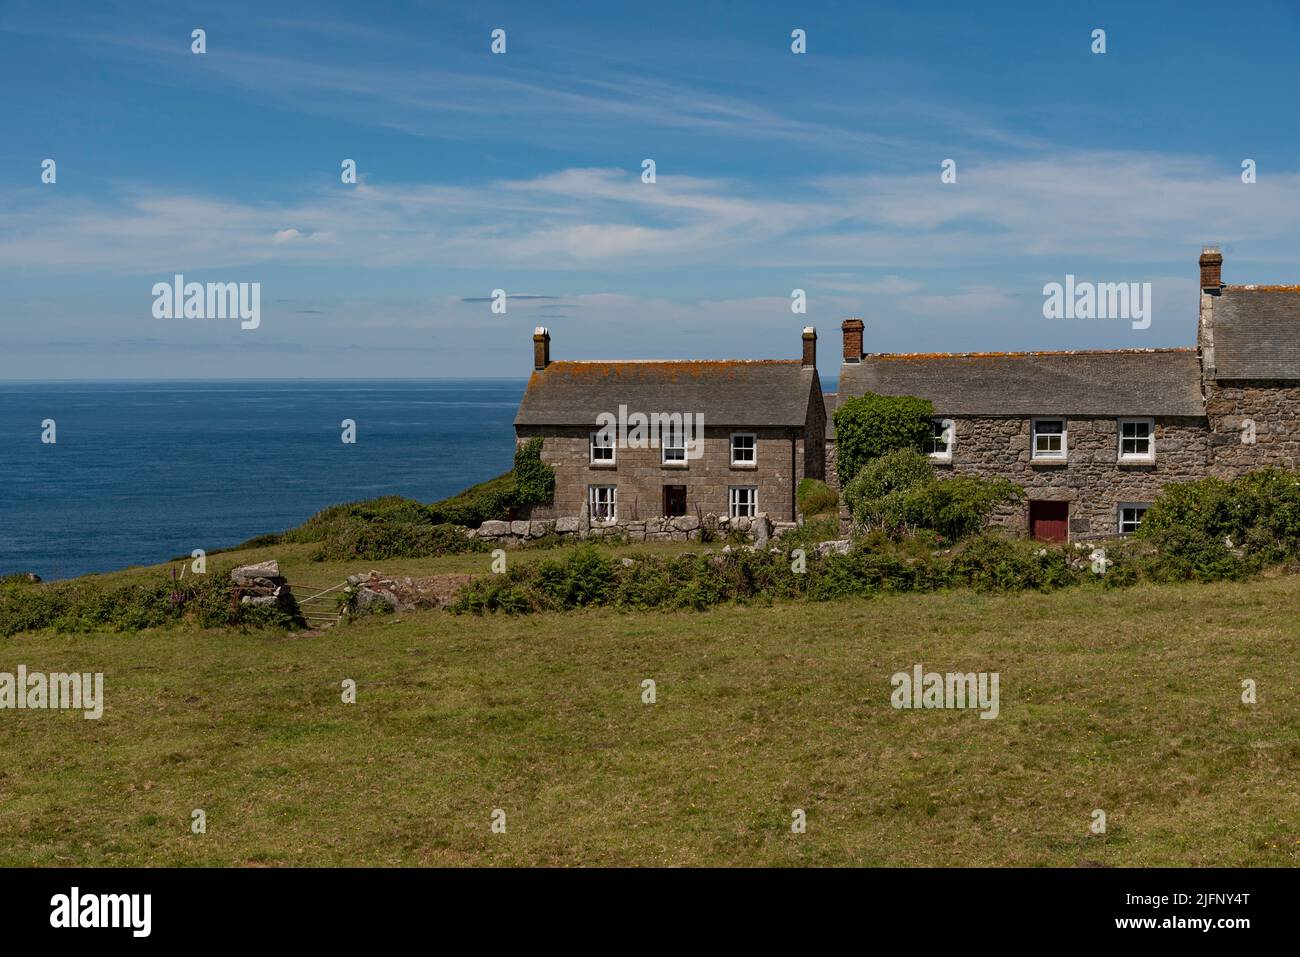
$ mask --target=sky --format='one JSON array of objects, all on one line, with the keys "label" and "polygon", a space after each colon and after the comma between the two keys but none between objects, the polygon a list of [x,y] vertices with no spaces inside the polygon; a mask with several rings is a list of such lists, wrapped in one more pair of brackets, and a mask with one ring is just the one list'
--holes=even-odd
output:
[{"label": "sky", "polygon": [[[802,326],[817,327],[822,374],[837,372],[842,319],[861,317],[868,352],[1171,347],[1195,344],[1198,254],[1205,243],[1222,246],[1226,283],[1300,282],[1300,4],[1280,3],[869,3],[663,2],[621,3],[61,2],[4,0],[0,15],[0,379],[527,376],[535,325],[550,328],[553,358],[798,358]],[[187,281],[260,283],[261,322],[154,317],[154,285],[180,273]],[[1077,281],[1151,283],[1152,322],[1142,329],[1123,319],[1044,318],[1044,284]],[[792,311],[794,289],[806,292],[806,314]],[[345,159],[356,161],[356,183],[342,182]],[[206,52],[193,53],[193,30],[205,30]],[[792,51],[793,30],[805,31],[806,53]],[[505,314],[491,310],[496,289],[506,291]],[[1245,159],[1255,160],[1256,182],[1242,182]],[[491,52],[496,29],[505,30],[505,53]],[[55,182],[42,182],[44,160],[55,160]],[[655,182],[642,181],[645,159],[655,161]],[[1096,29],[1105,30],[1105,53],[1093,52]],[[941,178],[945,159],[955,163],[955,182]]]}]

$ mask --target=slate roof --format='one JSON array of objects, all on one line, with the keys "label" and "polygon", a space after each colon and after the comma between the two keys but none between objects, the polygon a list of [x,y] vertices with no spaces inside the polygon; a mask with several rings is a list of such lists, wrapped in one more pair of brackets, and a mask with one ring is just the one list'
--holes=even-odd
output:
[{"label": "slate roof", "polygon": [[1215,375],[1220,379],[1300,379],[1300,286],[1225,286],[1214,301],[1212,314]]},{"label": "slate roof", "polygon": [[1199,360],[1195,349],[941,354],[876,354],[842,366],[839,382],[839,401],[868,391],[889,395],[910,395],[931,400],[938,415],[1003,416],[1068,415],[1083,416],[1204,416]]},{"label": "slate roof", "polygon": [[594,425],[600,412],[618,413],[619,404],[627,406],[629,412],[702,413],[706,426],[804,426],[816,379],[815,369],[803,367],[800,360],[729,360],[715,361],[557,361],[532,374],[514,425]]}]

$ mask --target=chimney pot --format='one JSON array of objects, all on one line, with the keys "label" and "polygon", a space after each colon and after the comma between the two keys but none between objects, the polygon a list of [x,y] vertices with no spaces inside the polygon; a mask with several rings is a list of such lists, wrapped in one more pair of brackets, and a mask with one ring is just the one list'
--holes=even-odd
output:
[{"label": "chimney pot", "polygon": [[1202,291],[1218,293],[1222,287],[1222,282],[1221,278],[1223,257],[1218,246],[1205,246],[1200,256],[1199,261]]},{"label": "chimney pot", "polygon": [[803,328],[802,337],[803,346],[802,361],[803,368],[815,368],[816,364],[816,348],[817,334],[815,328],[811,326],[807,326]]},{"label": "chimney pot", "polygon": [[536,371],[545,370],[550,363],[550,336],[546,327],[539,326],[535,328],[533,337],[534,345],[534,367]]},{"label": "chimney pot", "polygon": [[850,318],[843,321],[842,325],[843,341],[843,361],[847,363],[859,363],[863,356],[863,343],[864,323],[859,318]]}]

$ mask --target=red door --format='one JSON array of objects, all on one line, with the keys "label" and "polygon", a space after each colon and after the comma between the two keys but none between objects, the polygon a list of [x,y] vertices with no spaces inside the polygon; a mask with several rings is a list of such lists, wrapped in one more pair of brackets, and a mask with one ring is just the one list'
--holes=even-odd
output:
[{"label": "red door", "polygon": [[1030,501],[1029,508],[1030,534],[1033,539],[1062,542],[1068,541],[1068,502],[1060,501]]}]

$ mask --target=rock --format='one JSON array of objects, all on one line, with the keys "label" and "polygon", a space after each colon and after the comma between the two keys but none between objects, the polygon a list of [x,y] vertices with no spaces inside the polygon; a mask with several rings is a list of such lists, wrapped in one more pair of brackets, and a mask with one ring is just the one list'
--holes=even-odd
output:
[{"label": "rock", "polygon": [[358,591],[356,603],[359,609],[367,609],[379,604],[386,604],[394,610],[399,610],[399,602],[396,596],[390,592],[363,585]]},{"label": "rock", "polygon": [[700,522],[698,517],[687,515],[673,518],[670,523],[672,528],[677,531],[690,531],[700,528]]},{"label": "rock", "polygon": [[849,553],[852,545],[852,541],[848,539],[838,540],[821,542],[816,547],[817,554],[822,557],[832,554],[844,555]]},{"label": "rock", "polygon": [[624,567],[629,567],[633,566],[636,562],[632,559],[627,557],[623,557],[620,562]]},{"label": "rock", "polygon": [[231,575],[232,579],[240,583],[248,582],[261,579],[268,580],[281,579],[277,561],[271,560],[269,561],[238,567],[232,570]]},{"label": "rock", "polygon": [[553,520],[540,520],[531,522],[529,529],[529,536],[535,538],[539,538],[555,532],[557,523]]},{"label": "rock", "polygon": [[482,523],[478,530],[478,537],[482,538],[497,537],[503,536],[509,534],[511,530],[510,522],[494,520],[490,520]]},{"label": "rock", "polygon": [[517,520],[509,523],[509,529],[511,534],[522,537],[528,537],[530,533],[530,522],[525,520]]},{"label": "rock", "polygon": [[758,547],[762,547],[766,546],[771,536],[771,525],[768,513],[760,512],[755,518],[752,525],[755,535],[755,543]]},{"label": "rock", "polygon": [[580,528],[580,519],[576,517],[560,518],[555,520],[554,527],[555,532],[559,534],[570,534],[577,533]]},{"label": "rock", "polygon": [[732,522],[732,526],[738,530],[747,532],[750,529],[752,520],[746,516],[742,516],[735,518]]}]

